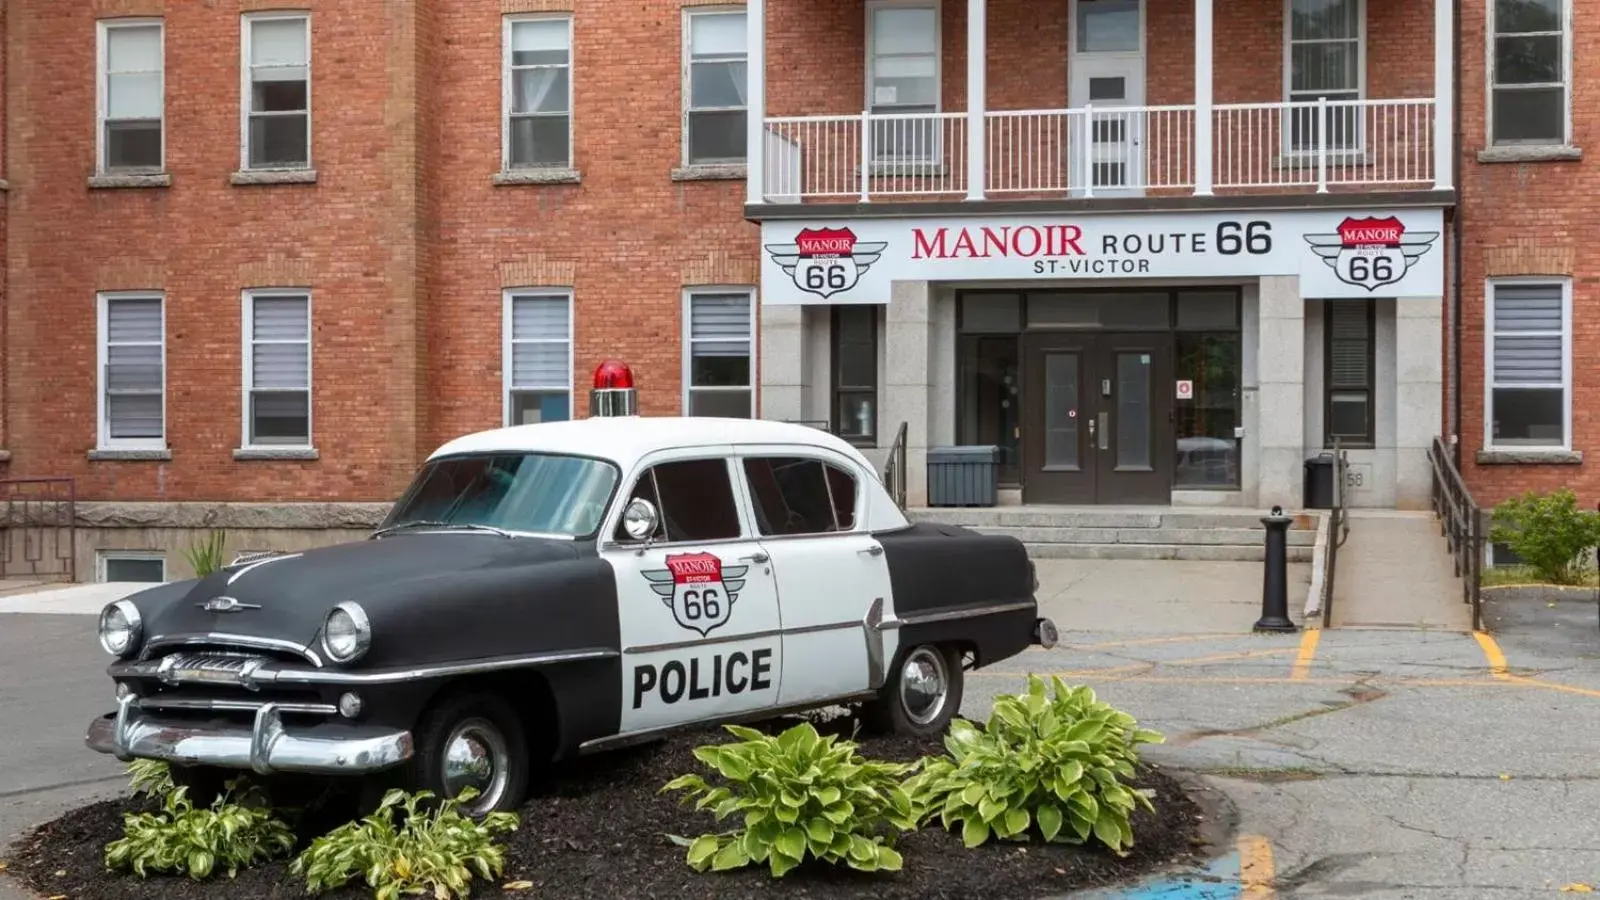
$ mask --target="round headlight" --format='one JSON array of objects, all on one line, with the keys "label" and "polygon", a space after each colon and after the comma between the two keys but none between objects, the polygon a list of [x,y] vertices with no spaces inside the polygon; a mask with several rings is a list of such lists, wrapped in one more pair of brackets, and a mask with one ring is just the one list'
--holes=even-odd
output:
[{"label": "round headlight", "polygon": [[106,606],[102,611],[99,622],[99,639],[102,646],[109,654],[119,657],[126,657],[136,649],[141,635],[142,620],[136,606],[127,600],[118,600]]},{"label": "round headlight", "polygon": [[342,664],[353,662],[366,652],[371,642],[371,630],[369,620],[360,605],[349,602],[339,603],[328,615],[323,626],[323,649],[333,661]]}]

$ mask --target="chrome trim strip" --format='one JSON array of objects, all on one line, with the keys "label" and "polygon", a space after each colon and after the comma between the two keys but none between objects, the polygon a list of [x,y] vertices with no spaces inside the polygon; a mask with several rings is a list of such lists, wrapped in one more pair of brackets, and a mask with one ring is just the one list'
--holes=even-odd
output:
[{"label": "chrome trim strip", "polygon": [[698,728],[710,723],[723,724],[735,724],[770,719],[793,713],[811,710],[826,706],[870,700],[877,696],[876,692],[865,691],[778,707],[767,707],[741,714],[716,716],[638,731],[591,739],[579,744],[578,751],[581,755],[647,741],[674,732]]},{"label": "chrome trim strip", "polygon": [[209,632],[205,633],[183,633],[152,636],[146,643],[138,659],[148,660],[155,649],[173,646],[213,645],[220,651],[227,647],[280,651],[297,654],[318,668],[324,667],[321,658],[312,648],[298,642],[280,639],[226,633]]},{"label": "chrome trim strip", "polygon": [[231,586],[245,574],[261,566],[274,562],[297,558],[303,555],[301,552],[290,554],[269,556],[251,561],[231,574],[225,582],[225,586]]},{"label": "chrome trim strip", "polygon": [[[544,665],[615,658],[620,654],[615,649],[596,649],[495,658],[455,664],[423,666],[367,672],[351,672],[282,667],[275,664],[266,664],[240,673],[240,685],[258,687],[277,684],[312,685],[364,685],[387,684],[433,678],[475,674]],[[107,669],[112,678],[141,678],[160,677],[160,664],[148,662],[114,664]]]},{"label": "chrome trim strip", "polygon": [[682,641],[647,645],[637,645],[624,648],[623,652],[628,654],[660,652],[692,648],[699,646],[757,640],[781,636],[786,637],[838,630],[861,628],[861,620],[853,620],[783,629],[770,629],[745,634],[716,636]]},{"label": "chrome trim strip", "polygon": [[[136,702],[137,707],[142,710],[159,710],[163,709],[228,712],[253,712],[266,705],[266,701],[203,699],[166,699],[159,697],[143,697]],[[337,706],[332,704],[310,703],[276,703],[276,707],[282,712],[312,714],[332,715],[338,712]]]},{"label": "chrome trim strip", "polygon": [[916,613],[898,617],[894,620],[884,622],[882,628],[903,627],[960,619],[975,618],[1033,609],[1037,607],[1036,601],[1031,600],[1008,603],[966,607],[927,613]]}]

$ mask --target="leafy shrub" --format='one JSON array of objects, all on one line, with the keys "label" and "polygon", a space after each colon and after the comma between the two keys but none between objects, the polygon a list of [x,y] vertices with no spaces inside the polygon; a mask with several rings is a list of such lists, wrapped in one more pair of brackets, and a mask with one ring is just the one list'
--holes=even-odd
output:
[{"label": "leafy shrub", "polygon": [[685,790],[697,809],[711,809],[719,822],[735,813],[743,815],[743,828],[702,836],[688,843],[687,862],[697,871],[723,871],[766,862],[773,877],[781,877],[807,857],[864,871],[899,871],[903,859],[891,846],[895,833],[916,828],[912,805],[900,781],[914,766],[871,761],[858,756],[856,743],[822,736],[806,721],[774,737],[736,724],[723,726],[742,741],[696,747],[694,757],[717,772],[727,784],[712,787],[698,774],[683,775],[664,786],[662,791]]},{"label": "leafy shrub", "polygon": [[1134,777],[1138,744],[1162,742],[1160,733],[1137,728],[1134,718],[1097,699],[1089,686],[1070,688],[1053,676],[1053,697],[1046,699],[1044,681],[1030,674],[1027,693],[998,698],[988,722],[982,729],[967,720],[954,720],[945,742],[949,755],[923,760],[921,771],[905,784],[922,822],[938,817],[946,830],[959,820],[965,846],[976,847],[993,837],[1026,841],[1033,825],[1047,842],[1082,843],[1094,837],[1122,856],[1134,842],[1128,820],[1137,803],[1154,810],[1147,796],[1122,784],[1118,779]]},{"label": "leafy shrub", "polygon": [[288,854],[296,843],[289,826],[274,816],[253,794],[234,800],[231,789],[220,794],[209,808],[196,808],[187,798],[187,788],[179,787],[166,794],[162,811],[151,813],[128,813],[124,815],[124,837],[106,845],[105,864],[112,870],[130,869],[143,879],[153,872],[185,875],[195,880],[204,880],[221,868],[233,879],[241,868]]},{"label": "leafy shrub", "polygon": [[[478,795],[476,790],[468,787],[457,799],[440,801],[431,812],[419,811],[417,806],[435,795],[424,790],[409,795],[398,789],[388,791],[374,813],[315,839],[291,864],[291,874],[306,877],[308,892],[314,894],[343,886],[360,874],[379,900],[393,900],[403,895],[421,894],[435,898],[467,897],[474,874],[486,880],[496,878],[504,869],[504,848],[494,844],[495,837],[518,828],[518,816],[507,812],[489,813],[480,823],[456,811],[459,803]],[[397,827],[393,820],[396,810],[402,813],[403,824]]]},{"label": "leafy shrub", "polygon": [[1494,523],[1490,530],[1490,541],[1505,544],[1532,569],[1537,577],[1549,583],[1570,584],[1579,581],[1600,538],[1600,512],[1578,509],[1575,493],[1563,487],[1544,496],[1532,491],[1503,501],[1493,511]]},{"label": "leafy shrub", "polygon": [[198,577],[205,577],[223,567],[226,538],[226,530],[215,530],[185,550],[185,556]]},{"label": "leafy shrub", "polygon": [[143,794],[156,798],[164,798],[173,792],[175,785],[171,775],[170,766],[164,760],[136,759],[127,765],[126,770],[130,780],[130,787],[135,795]]}]

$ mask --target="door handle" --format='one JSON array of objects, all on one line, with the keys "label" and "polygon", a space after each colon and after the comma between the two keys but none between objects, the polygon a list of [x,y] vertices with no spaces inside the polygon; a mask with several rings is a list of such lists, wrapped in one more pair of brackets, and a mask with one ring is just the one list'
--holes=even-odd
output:
[{"label": "door handle", "polygon": [[881,545],[877,545],[873,545],[858,551],[860,553],[865,553],[874,556],[880,556],[885,552]]},{"label": "door handle", "polygon": [[760,551],[755,552],[755,553],[741,557],[741,561],[747,561],[757,563],[765,563],[769,561],[770,557],[766,552]]},{"label": "door handle", "polygon": [[1091,445],[1094,445],[1096,438],[1096,420],[1092,418],[1087,421],[1088,427],[1088,434]]},{"label": "door handle", "polygon": [[1105,412],[1098,413],[1099,425],[1099,438],[1098,449],[1107,451],[1108,447],[1109,413]]}]

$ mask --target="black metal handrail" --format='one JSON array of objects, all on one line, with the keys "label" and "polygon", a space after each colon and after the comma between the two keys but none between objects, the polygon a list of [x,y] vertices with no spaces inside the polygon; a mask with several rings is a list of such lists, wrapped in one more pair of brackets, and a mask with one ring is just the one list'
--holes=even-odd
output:
[{"label": "black metal handrail", "polygon": [[1448,551],[1453,555],[1455,575],[1463,580],[1463,601],[1471,606],[1472,630],[1479,631],[1482,626],[1482,610],[1480,584],[1483,558],[1483,540],[1482,512],[1472,497],[1442,437],[1435,436],[1429,451],[1432,473],[1432,507],[1440,522],[1442,535],[1446,538]]},{"label": "black metal handrail", "polygon": [[1325,574],[1322,586],[1321,606],[1324,629],[1330,626],[1336,576],[1338,550],[1348,537],[1349,531],[1348,517],[1345,509],[1343,495],[1349,464],[1348,452],[1340,446],[1340,441],[1336,436],[1333,450],[1335,463],[1333,477],[1331,508],[1329,512],[1329,535],[1326,553]]},{"label": "black metal handrail", "polygon": [[906,445],[908,429],[907,423],[903,422],[899,426],[896,437],[890,449],[884,471],[884,482],[895,502],[903,511],[906,506]]}]

